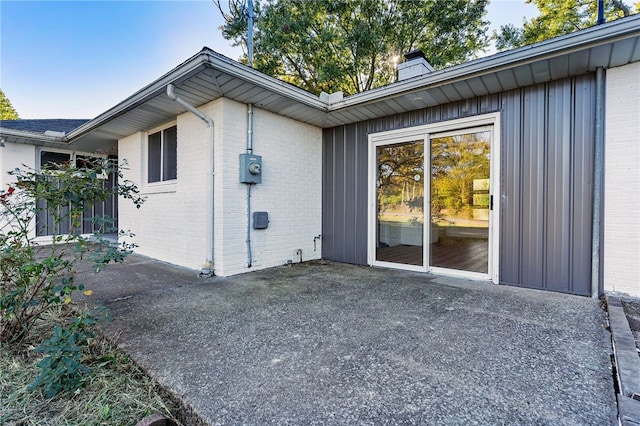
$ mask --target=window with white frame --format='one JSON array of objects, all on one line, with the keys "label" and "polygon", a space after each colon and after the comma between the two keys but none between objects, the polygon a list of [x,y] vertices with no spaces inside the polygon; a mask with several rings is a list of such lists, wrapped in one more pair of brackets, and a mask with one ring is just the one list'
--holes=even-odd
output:
[{"label": "window with white frame", "polygon": [[[40,157],[39,161],[41,170],[49,170],[55,174],[55,171],[61,169],[62,167],[69,166],[79,169],[89,169],[94,170],[99,173],[103,165],[102,163],[107,156],[100,154],[82,153],[60,150],[46,150],[40,150]],[[103,178],[107,178],[101,174],[99,176]]]},{"label": "window with white frame", "polygon": [[173,126],[148,134],[148,183],[163,182],[177,179],[177,125]]}]

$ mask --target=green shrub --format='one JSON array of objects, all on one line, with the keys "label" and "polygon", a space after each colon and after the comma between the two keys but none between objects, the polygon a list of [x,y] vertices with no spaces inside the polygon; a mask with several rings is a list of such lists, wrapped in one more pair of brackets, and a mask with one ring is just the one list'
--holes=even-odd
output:
[{"label": "green shrub", "polygon": [[[125,180],[120,166],[113,160],[96,160],[81,169],[64,164],[55,168],[31,169],[17,169],[8,173],[14,176],[16,182],[0,193],[0,343],[18,345],[29,337],[29,332],[37,321],[47,321],[48,313],[73,304],[73,292],[85,290],[83,284],[77,284],[75,266],[82,258],[92,261],[96,272],[109,262],[122,262],[134,245],[109,241],[102,236],[114,231],[109,217],[91,217],[92,229],[99,230],[90,237],[82,235],[83,213],[87,207],[106,200],[114,194],[131,201],[139,208],[143,201],[135,184]],[[95,323],[86,312],[81,312],[79,317],[62,324],[49,324],[54,334],[37,349],[47,355],[40,365],[42,373],[33,385],[44,385],[47,396],[77,387],[79,378],[87,370],[80,365],[82,349],[86,344],[90,327]],[[69,232],[63,235],[54,233],[48,246],[34,243],[36,215],[46,208],[53,223],[52,229],[59,229],[58,225],[64,222],[69,224]],[[110,186],[104,176],[117,174],[119,183]],[[121,230],[120,235],[133,235]]]},{"label": "green shrub", "polygon": [[78,316],[73,318],[71,322],[65,327],[58,325],[54,327],[53,336],[43,342],[35,351],[46,354],[45,358],[38,363],[41,373],[29,387],[31,389],[42,386],[46,398],[50,398],[61,392],[73,392],[81,387],[83,374],[90,372],[90,368],[82,364],[83,352],[89,341],[94,335],[91,331],[91,327],[96,324],[95,320],[84,311]]}]

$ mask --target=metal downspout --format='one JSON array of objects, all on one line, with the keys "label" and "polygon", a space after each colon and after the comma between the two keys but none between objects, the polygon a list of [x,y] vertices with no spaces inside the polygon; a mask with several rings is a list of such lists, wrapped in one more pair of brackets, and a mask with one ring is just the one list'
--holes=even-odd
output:
[{"label": "metal downspout", "polygon": [[175,88],[172,83],[167,86],[167,96],[172,100],[177,102],[183,106],[189,111],[206,123],[210,134],[211,148],[210,163],[211,161],[211,177],[209,193],[208,224],[207,225],[210,237],[208,248],[211,258],[206,260],[205,265],[198,276],[205,277],[213,276],[215,267],[214,258],[214,238],[215,234],[214,217],[214,206],[215,170],[215,135],[214,131],[215,127],[214,120],[175,94]]},{"label": "metal downspout", "polygon": [[596,89],[595,112],[595,136],[594,159],[593,194],[592,240],[591,267],[591,297],[598,298],[600,294],[601,258],[601,227],[602,219],[601,215],[602,207],[602,191],[604,168],[603,160],[604,154],[604,109],[603,105],[604,95],[604,75],[602,66],[596,69]]}]

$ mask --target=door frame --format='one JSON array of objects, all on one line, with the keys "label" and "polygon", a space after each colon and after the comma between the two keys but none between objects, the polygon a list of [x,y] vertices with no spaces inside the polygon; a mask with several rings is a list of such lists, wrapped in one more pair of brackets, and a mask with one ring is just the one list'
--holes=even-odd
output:
[{"label": "door frame", "polygon": [[[469,117],[455,119],[405,128],[368,134],[368,230],[367,261],[369,265],[424,272],[432,272],[437,274],[457,276],[473,279],[489,280],[497,284],[499,279],[500,193],[500,140],[500,112],[496,112]],[[430,193],[431,179],[426,179],[427,171],[431,171],[431,152],[430,141],[431,135],[492,125],[491,157],[490,162],[491,173],[490,180],[490,194],[493,198],[493,208],[490,212],[489,219],[490,236],[489,234],[488,273],[484,274],[430,267],[429,262],[430,220],[426,220],[426,215],[430,210]],[[424,144],[424,163],[425,177],[423,181],[425,198],[423,209],[425,216],[423,228],[423,266],[418,266],[376,261],[377,219],[376,187],[377,165],[377,147],[386,145],[413,141],[422,140]]]}]

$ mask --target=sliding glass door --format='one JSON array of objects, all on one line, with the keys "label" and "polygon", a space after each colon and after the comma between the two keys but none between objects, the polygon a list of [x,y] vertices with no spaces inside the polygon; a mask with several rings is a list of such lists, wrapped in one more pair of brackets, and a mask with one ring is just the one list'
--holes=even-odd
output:
[{"label": "sliding glass door", "polygon": [[420,271],[429,271],[481,279],[491,279],[497,282],[497,264],[491,264],[497,257],[497,231],[494,226],[493,216],[497,217],[493,195],[499,179],[492,174],[497,157],[493,155],[495,125],[483,125],[454,127],[451,122],[432,129],[427,126],[413,132],[406,130],[370,136],[372,142],[369,163],[370,180],[369,264]]}]

